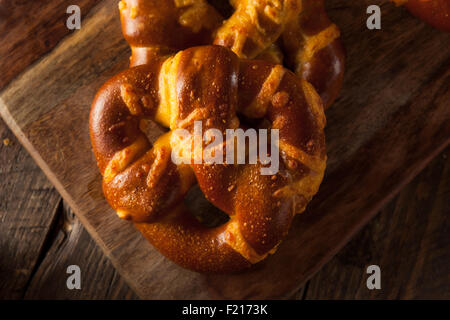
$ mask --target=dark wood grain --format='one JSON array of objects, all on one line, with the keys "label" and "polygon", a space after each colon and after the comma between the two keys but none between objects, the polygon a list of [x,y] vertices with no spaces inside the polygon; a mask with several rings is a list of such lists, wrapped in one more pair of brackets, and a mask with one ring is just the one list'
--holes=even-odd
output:
[{"label": "dark wood grain", "polygon": [[[108,259],[98,247],[67,206],[63,206],[61,197],[13,134],[0,119],[0,189],[0,299],[19,299],[23,298],[34,299],[52,298],[65,299],[135,299],[136,295],[123,281]],[[67,289],[65,283],[66,275],[65,270],[69,264],[78,264],[82,271],[83,286],[81,291]]]},{"label": "dark wood grain", "polygon": [[0,68],[1,72],[0,81],[0,90],[15,77],[23,71],[31,64],[48,52],[52,50],[66,35],[74,31],[69,30],[66,26],[66,19],[70,15],[66,14],[66,10],[69,5],[78,5],[81,11],[82,19],[87,16],[90,10],[100,0],[80,0],[68,2],[63,0],[25,1],[20,1],[0,0],[0,37],[1,41],[0,50]]},{"label": "dark wood grain", "polygon": [[[46,236],[52,226],[54,215],[61,197],[29,155],[23,148],[1,119],[0,120],[0,241],[0,299],[17,299],[23,297],[28,283],[34,272],[34,266],[38,263]],[[2,143],[5,138],[6,145]]]},{"label": "dark wood grain", "polygon": [[[64,203],[58,215],[56,233],[52,235],[51,245],[42,262],[38,267],[35,274],[26,291],[25,298],[30,299],[137,299],[136,294],[130,289],[111,264],[109,260],[103,253],[90,236],[68,206]],[[68,265],[76,265],[80,267],[81,273],[81,289],[69,290],[65,284],[68,276],[66,272]]]},{"label": "dark wood grain", "polygon": [[[220,276],[205,276],[182,269],[161,256],[130,224],[115,217],[101,194],[100,177],[91,151],[88,133],[88,118],[89,106],[96,91],[107,78],[126,66],[129,52],[122,38],[115,1],[105,0],[92,10],[92,17],[86,20],[81,31],[68,36],[49,54],[8,85],[0,95],[0,113],[78,216],[80,220],[132,288],[143,298],[278,298],[291,296],[330,259],[405,185],[437,154],[449,143],[450,131],[449,88],[450,82],[450,52],[442,49],[442,44],[449,40],[449,36],[419,22],[404,11],[382,1],[359,1],[329,0],[329,13],[341,28],[348,55],[346,79],[341,97],[329,111],[327,133],[329,163],[324,184],[304,215],[296,218],[288,237],[273,256],[243,274]],[[383,31],[370,31],[365,28],[366,7],[374,2],[382,4]]]},{"label": "dark wood grain", "polygon": [[[441,154],[392,201],[334,258],[310,280],[306,294],[306,299],[450,299],[450,240],[448,233],[450,226],[450,202],[450,149]],[[366,267],[373,264],[379,265],[381,270],[381,290],[368,290],[366,284]]]}]

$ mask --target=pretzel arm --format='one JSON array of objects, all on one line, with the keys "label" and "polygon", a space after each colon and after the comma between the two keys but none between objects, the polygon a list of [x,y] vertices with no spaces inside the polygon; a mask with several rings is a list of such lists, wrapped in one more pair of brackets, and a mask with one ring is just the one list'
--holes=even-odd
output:
[{"label": "pretzel arm", "polygon": [[221,24],[223,19],[219,13],[210,5],[204,0],[121,0],[119,4],[123,35],[132,48],[132,55],[130,61],[130,66],[134,66],[149,63],[152,59],[163,56],[167,57],[173,53],[189,47],[210,43],[213,31]]},{"label": "pretzel arm", "polygon": [[322,98],[325,109],[329,107],[337,97],[342,85],[344,73],[345,56],[343,47],[339,39],[340,32],[337,26],[330,21],[326,14],[324,6],[324,0],[303,0],[302,11],[299,16],[288,23],[282,36],[284,51],[286,55],[287,64],[293,68],[298,75],[312,84]]},{"label": "pretzel arm", "polygon": [[175,166],[171,160],[171,154],[170,133],[161,136],[152,146],[140,128],[141,119],[154,119],[158,116],[160,120],[170,114],[162,115],[159,92],[152,89],[158,87],[160,79],[166,77],[161,71],[161,63],[156,62],[151,65],[146,65],[127,70],[108,81],[100,90],[93,103],[90,119],[91,136],[94,150],[103,179],[103,188],[105,196],[119,217],[136,221],[152,221],[162,213],[171,209],[181,200],[195,181],[192,171],[184,166]]},{"label": "pretzel arm", "polygon": [[192,213],[190,213],[183,203],[161,219],[153,223],[141,223],[137,224],[138,229],[141,231],[148,241],[167,257],[178,264],[186,268],[200,272],[212,272],[216,273],[233,272],[250,267],[251,263],[229,245],[225,240],[226,236],[226,225],[215,228],[207,228],[196,220]]},{"label": "pretzel arm", "polygon": [[[243,236],[258,253],[268,252],[271,248],[275,248],[287,232],[294,214],[303,212],[307,204],[317,191],[322,180],[326,163],[325,144],[323,133],[325,118],[320,99],[312,88],[305,80],[301,80],[289,71],[278,66],[257,64],[245,60],[241,65],[240,84],[239,90],[241,99],[238,110],[249,116],[265,117],[272,123],[270,128],[279,130],[280,167],[277,173],[272,176],[259,175],[252,171],[257,169],[257,165],[253,168],[246,167],[248,177],[252,177],[252,185],[244,184],[238,184],[236,204],[236,211],[237,219],[248,223],[241,223],[241,232]],[[294,147],[299,153],[289,152]],[[258,73],[252,72],[256,64]],[[253,101],[248,103],[249,96]]]},{"label": "pretzel arm", "polygon": [[[229,234],[227,243],[253,263],[263,260],[280,242],[287,232],[294,214],[304,211],[306,205],[317,191],[322,180],[326,162],[325,145],[323,131],[325,120],[320,98],[305,80],[301,80],[292,73],[281,67],[262,61],[240,60],[238,87],[231,90],[236,92],[238,111],[249,117],[260,118],[267,117],[272,124],[271,128],[279,130],[281,151],[283,155],[283,162],[278,172],[273,175],[261,175],[262,163],[230,166],[201,164],[193,165],[194,170],[199,186],[209,201],[229,214],[232,219],[226,230]],[[216,48],[217,53],[206,55],[216,57],[223,53],[223,49]],[[186,87],[192,87],[186,82]],[[233,128],[228,123],[227,128]]]}]

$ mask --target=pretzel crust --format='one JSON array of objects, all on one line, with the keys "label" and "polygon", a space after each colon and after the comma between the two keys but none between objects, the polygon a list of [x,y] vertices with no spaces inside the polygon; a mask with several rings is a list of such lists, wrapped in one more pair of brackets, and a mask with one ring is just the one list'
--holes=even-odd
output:
[{"label": "pretzel crust", "polygon": [[210,43],[211,33],[221,25],[223,19],[217,11],[204,0],[172,0],[168,1],[154,0],[120,0],[119,5],[123,35],[132,48],[132,55],[130,59],[130,66],[145,64],[161,56],[167,56],[178,51],[192,46],[206,44]]},{"label": "pretzel crust", "polygon": [[[294,215],[303,211],[317,190],[323,178],[326,162],[324,132],[325,118],[321,101],[312,86],[289,71],[265,61],[242,60],[226,48],[218,46],[206,46],[187,49],[169,57],[129,69],[110,79],[98,92],[92,106],[90,117],[91,140],[103,180],[103,188],[105,197],[121,218],[132,220],[143,234],[160,252],[184,267],[200,272],[225,272],[238,271],[262,260],[275,250],[288,231]],[[217,128],[223,131],[240,126],[237,115],[245,112],[247,106],[253,103],[261,112],[247,115],[259,119],[266,118],[271,124],[271,128],[279,130],[281,160],[279,172],[271,176],[260,175],[261,163],[241,165],[202,164],[176,165],[170,160],[172,131],[181,125],[192,133],[194,119],[202,122],[204,129]],[[183,198],[194,183],[199,185],[206,198],[230,217],[228,222],[216,228],[207,228],[197,221],[183,203]],[[171,131],[163,135],[152,146],[138,125],[142,119],[148,119],[169,127]],[[268,77],[273,84],[267,85]]]},{"label": "pretzel crust", "polygon": [[[345,55],[340,39],[340,29],[327,18],[323,0],[287,0],[273,1],[235,0],[235,12],[215,34],[214,43],[226,46],[233,50],[241,58],[271,58],[275,56],[266,53],[267,49],[273,47],[276,40],[280,38],[283,50],[286,55],[286,63],[300,76],[312,84],[322,98],[325,109],[331,106],[337,97],[342,86],[345,64]],[[281,63],[279,58],[277,63]]]},{"label": "pretzel crust", "polygon": [[254,58],[275,42],[282,33],[287,23],[295,18],[301,12],[301,0],[238,0],[234,1],[235,9],[235,13],[217,30],[215,35],[214,44],[226,46],[242,58]]},{"label": "pretzel crust", "polygon": [[326,109],[331,106],[337,97],[341,89],[344,78],[345,60],[345,55],[343,47],[340,40],[340,31],[338,27],[330,21],[326,13],[323,0],[303,0],[303,6],[301,14],[287,25],[282,36],[283,44],[286,54],[287,65],[292,66],[297,74],[312,84],[321,97],[325,108]]}]

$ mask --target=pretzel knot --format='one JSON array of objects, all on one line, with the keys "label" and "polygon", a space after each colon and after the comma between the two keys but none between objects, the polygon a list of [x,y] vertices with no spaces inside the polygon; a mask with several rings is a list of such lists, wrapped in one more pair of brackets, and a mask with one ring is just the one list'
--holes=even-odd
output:
[{"label": "pretzel knot", "polygon": [[[324,174],[326,159],[324,133],[325,118],[320,98],[310,84],[282,67],[260,60],[242,60],[227,48],[218,46],[203,46],[188,49],[166,58],[126,70],[109,80],[99,91],[93,103],[90,118],[91,139],[100,170],[103,176],[103,188],[107,200],[122,218],[131,219],[154,246],[173,261],[187,268],[204,272],[222,272],[239,270],[259,261],[275,250],[287,232],[294,214],[302,212],[319,187]],[[267,123],[269,128],[279,130],[280,163],[278,172],[268,175],[261,174],[260,169],[266,165],[259,161],[254,164],[175,164],[170,158],[175,139],[171,139],[175,129],[184,128],[193,134],[195,121],[200,121],[204,129],[214,128],[223,131],[241,127],[240,115]],[[219,227],[209,228],[197,221],[187,208],[183,200],[187,192],[196,183],[212,204],[229,215],[229,221]],[[155,121],[171,129],[152,145],[140,128],[140,122],[144,119]],[[230,141],[224,141],[224,149]]]},{"label": "pretzel knot", "polygon": [[[287,233],[294,215],[304,211],[322,181],[326,165],[324,129],[325,123],[324,109],[335,99],[342,83],[344,59],[338,29],[326,16],[322,0],[231,0],[235,10],[229,19],[225,19],[206,0],[122,0],[119,4],[123,33],[131,48],[130,68],[109,80],[96,94],[90,113],[90,131],[93,148],[103,179],[103,189],[106,199],[121,218],[132,220],[143,234],[159,251],[183,267],[202,272],[230,272],[244,269],[272,254]],[[213,130],[226,135],[229,130],[254,128],[273,132],[269,140],[258,135],[259,154],[255,161],[227,163],[202,161],[203,153],[191,148],[193,139],[182,139],[176,134],[180,128],[195,136],[197,123],[206,131]],[[196,183],[210,203],[227,214],[230,220],[218,227],[206,227],[189,211],[184,199]],[[218,142],[205,134],[206,139],[200,139],[201,150],[207,150],[214,141],[213,153],[231,150],[231,159],[240,158],[235,136]],[[169,129],[152,144],[143,131],[144,121],[153,121]],[[276,171],[271,171],[266,160],[274,156],[280,160]],[[244,146],[244,158],[250,159],[250,151],[254,146],[249,143]],[[173,159],[179,152],[190,161],[177,163]],[[281,66],[283,59],[300,77]]]}]

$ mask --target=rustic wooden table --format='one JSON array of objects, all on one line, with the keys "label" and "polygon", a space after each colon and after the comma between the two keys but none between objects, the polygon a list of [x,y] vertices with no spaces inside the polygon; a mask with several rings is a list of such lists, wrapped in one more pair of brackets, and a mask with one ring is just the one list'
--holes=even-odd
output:
[{"label": "rustic wooden table", "polygon": [[[0,298],[57,299],[138,299],[137,295],[131,290],[43,174],[4,123],[0,119],[0,139],[9,139],[9,145],[0,144]],[[439,155],[380,212],[353,240],[297,293],[291,298],[300,299],[371,299],[450,298],[450,202],[450,148]],[[79,265],[82,272],[82,290],[68,290],[66,286],[66,267],[72,264]],[[382,275],[381,290],[368,290],[366,286],[366,267],[372,264],[380,265]]]},{"label": "rustic wooden table", "polygon": [[[130,289],[63,200],[2,120],[0,120],[0,298],[114,299],[138,299],[137,295]],[[334,258],[291,298],[297,299],[410,298],[450,298],[450,267],[449,206],[450,184],[449,175],[450,165],[448,148],[438,155],[423,171],[386,205],[372,221]],[[0,1],[0,92],[14,79],[39,59],[54,48],[69,32],[64,24],[66,3],[62,0],[49,0],[42,4],[35,1]],[[366,286],[366,267],[372,264],[380,265],[382,275],[382,289],[370,291]],[[73,264],[80,266],[82,273],[82,290],[68,290],[66,286],[66,267]],[[77,2],[83,12],[88,12],[99,1],[83,0]]]}]

